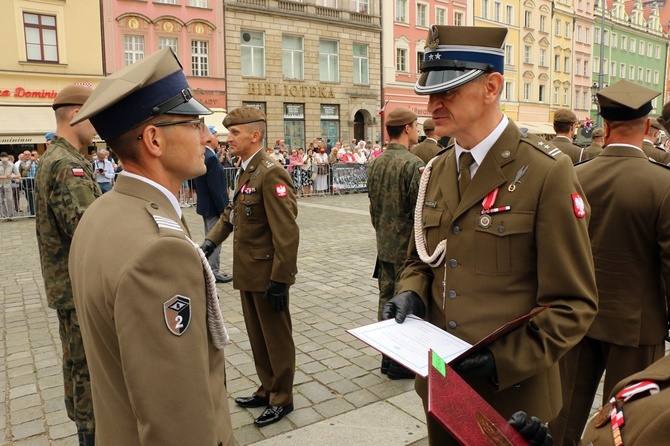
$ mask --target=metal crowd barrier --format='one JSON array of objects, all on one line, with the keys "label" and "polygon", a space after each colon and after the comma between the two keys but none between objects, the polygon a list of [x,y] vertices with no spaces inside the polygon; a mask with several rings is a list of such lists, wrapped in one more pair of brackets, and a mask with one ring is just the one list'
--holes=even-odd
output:
[{"label": "metal crowd barrier", "polygon": [[0,221],[10,221],[22,218],[35,218],[34,197],[34,178],[21,177],[16,179],[0,179]]}]

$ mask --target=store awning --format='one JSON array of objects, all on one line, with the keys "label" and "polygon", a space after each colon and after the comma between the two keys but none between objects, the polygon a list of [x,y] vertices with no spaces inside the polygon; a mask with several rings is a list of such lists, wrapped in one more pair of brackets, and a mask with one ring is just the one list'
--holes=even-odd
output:
[{"label": "store awning", "polygon": [[229,132],[222,124],[223,119],[228,115],[223,109],[212,109],[214,113],[210,115],[204,115],[206,125],[210,126],[212,125],[217,128],[218,136],[220,141],[224,141]]},{"label": "store awning", "polygon": [[56,130],[56,121],[53,109],[49,106],[6,106],[0,106],[0,144],[36,144],[45,143],[45,134]]},{"label": "store awning", "polygon": [[554,135],[555,133],[554,129],[552,124],[548,123],[538,122],[515,122],[519,129],[526,128],[528,132],[533,134]]}]

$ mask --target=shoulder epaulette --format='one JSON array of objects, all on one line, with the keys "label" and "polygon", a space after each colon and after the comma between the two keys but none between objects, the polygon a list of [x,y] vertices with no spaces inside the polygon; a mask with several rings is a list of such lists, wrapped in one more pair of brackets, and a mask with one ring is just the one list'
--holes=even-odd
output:
[{"label": "shoulder epaulette", "polygon": [[179,236],[184,236],[184,232],[180,224],[176,221],[166,217],[160,215],[152,214],[152,216],[158,228],[160,236],[175,236],[179,233]]},{"label": "shoulder epaulette", "polygon": [[647,159],[652,163],[656,165],[662,166],[666,168],[670,169],[670,165],[663,163],[660,162],[650,157]]},{"label": "shoulder epaulette", "polygon": [[581,165],[588,162],[593,160],[598,157],[592,157],[594,158],[589,158],[581,161],[573,165],[576,166]]},{"label": "shoulder epaulette", "polygon": [[445,153],[454,148],[455,143],[450,143],[452,144],[447,145],[447,147],[442,148],[437,152],[435,156],[439,156],[444,153]]},{"label": "shoulder epaulette", "polygon": [[522,129],[521,137],[520,141],[524,142],[528,144],[550,157],[555,159],[563,153],[562,151],[539,136],[534,134],[525,132]]}]

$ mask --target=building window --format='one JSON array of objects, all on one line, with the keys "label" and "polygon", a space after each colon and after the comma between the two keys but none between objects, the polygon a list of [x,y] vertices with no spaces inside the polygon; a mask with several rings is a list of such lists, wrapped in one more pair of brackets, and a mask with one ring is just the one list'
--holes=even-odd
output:
[{"label": "building window", "polygon": [[[524,27],[527,28],[532,28],[532,16],[531,11],[525,11],[524,14]],[[540,22],[542,25],[542,20]]]},{"label": "building window", "polygon": [[505,64],[512,65],[514,64],[513,49],[513,45],[507,44],[506,43],[505,50]]},{"label": "building window", "polygon": [[427,17],[428,5],[421,3],[417,3],[416,20],[416,26],[422,27],[426,27],[428,21]]},{"label": "building window", "polygon": [[514,26],[514,9],[512,5],[506,5],[506,13],[505,22],[507,25]]},{"label": "building window", "polygon": [[565,56],[564,59],[564,73],[569,73],[570,71],[570,58],[569,56]]},{"label": "building window", "polygon": [[554,58],[554,71],[560,71],[560,55],[555,55]]},{"label": "building window", "polygon": [[647,83],[651,83],[651,71],[650,69],[646,69],[645,74],[645,82]]},{"label": "building window", "polygon": [[421,64],[424,60],[425,53],[421,51],[418,51],[416,54],[416,72],[417,74],[421,72]]},{"label": "building window", "polygon": [[576,92],[575,95],[575,108],[577,109],[581,109],[581,96],[580,92]]},{"label": "building window", "polygon": [[360,84],[369,85],[369,58],[368,54],[369,46],[364,44],[353,44],[353,63],[354,73],[353,80],[354,84]]},{"label": "building window", "polygon": [[546,67],[546,49],[540,49],[540,58],[539,65],[542,67]]},{"label": "building window", "polygon": [[633,65],[629,65],[629,80],[634,81],[635,69]]},{"label": "building window", "polygon": [[654,84],[658,84],[659,82],[659,71],[657,70],[655,70],[653,76],[653,82]]},{"label": "building window", "polygon": [[576,33],[575,37],[577,42],[581,42],[582,36],[582,27],[581,25],[577,25],[576,29]]},{"label": "building window", "polygon": [[554,104],[558,104],[559,91],[559,87],[556,87],[556,85],[553,89],[553,102]]},{"label": "building window", "polygon": [[265,77],[265,57],[264,32],[242,30],[241,32],[242,76],[251,77]]},{"label": "building window", "polygon": [[303,37],[298,36],[282,35],[282,60],[283,78],[285,79],[304,80],[304,48]]},{"label": "building window", "polygon": [[581,59],[576,59],[576,67],[575,71],[576,75],[581,75]]},{"label": "building window", "polygon": [[337,41],[324,40],[320,40],[320,80],[324,82],[339,82],[339,49]]},{"label": "building window", "polygon": [[623,35],[621,37],[621,47],[622,51],[627,51],[628,47],[627,40],[627,36]]},{"label": "building window", "polygon": [[610,72],[612,76],[616,76],[617,72],[616,67],[616,63],[615,61],[611,61],[610,64],[610,68],[611,66]]},{"label": "building window", "polygon": [[514,101],[514,86],[512,82],[506,81],[505,84],[504,94],[504,98],[502,99],[509,101]]},{"label": "building window", "polygon": [[56,16],[26,13],[24,11],[23,16],[26,44],[26,50],[27,60],[31,61],[50,62],[59,62],[57,40]]},{"label": "building window", "polygon": [[568,39],[571,37],[570,30],[570,22],[566,21],[564,24],[564,36],[567,40]]},{"label": "building window", "polygon": [[360,14],[369,14],[369,0],[350,0],[350,8],[351,10]]},{"label": "building window", "polygon": [[464,24],[464,13],[460,12],[454,12],[454,26],[463,26]]},{"label": "building window", "polygon": [[191,43],[191,67],[193,76],[202,77],[206,77],[209,75],[208,68],[208,41],[203,41],[193,40]]},{"label": "building window", "polygon": [[647,56],[649,57],[653,57],[653,45],[652,43],[648,43],[647,48]]},{"label": "building window", "polygon": [[626,64],[622,63],[621,62],[619,69],[619,76],[621,79],[625,79],[626,77]]},{"label": "building window", "polygon": [[177,4],[177,0],[154,0],[154,3],[169,4],[175,5]]},{"label": "building window", "polygon": [[144,55],[144,36],[124,35],[124,63],[126,67],[142,59]]},{"label": "building window", "polygon": [[617,49],[618,47],[618,34],[614,32],[612,32],[611,43],[611,45],[613,49]]},{"label": "building window", "polygon": [[546,34],[546,16],[542,15],[540,17],[540,32],[545,32]]},{"label": "building window", "polygon": [[486,19],[490,18],[490,11],[489,13],[490,4],[489,0],[481,0],[481,6],[482,18]]},{"label": "building window", "polygon": [[321,104],[321,135],[324,140],[332,139],[330,141],[336,141],[340,139],[339,110],[339,105],[333,104]]},{"label": "building window", "polygon": [[609,30],[606,30],[606,28],[603,32],[603,41],[605,46],[609,46],[610,45],[609,38]]},{"label": "building window", "polygon": [[590,36],[590,28],[586,27],[585,29],[584,38],[584,44],[589,44]]},{"label": "building window", "polygon": [[589,100],[590,100],[589,97],[590,92],[585,91],[584,93],[583,91],[583,104],[585,109],[588,108]]},{"label": "building window", "polygon": [[443,8],[436,8],[436,19],[435,21],[437,25],[447,25],[447,17],[446,19],[447,10]]},{"label": "building window", "polygon": [[545,85],[541,85],[540,84],[538,93],[539,101],[540,103],[545,102],[546,98],[545,97],[546,91],[546,87]]},{"label": "building window", "polygon": [[407,0],[396,0],[395,5],[396,5],[395,16],[395,21],[405,23],[407,23]]},{"label": "building window", "polygon": [[655,48],[655,57],[656,59],[660,59],[660,45],[656,45]]},{"label": "building window", "polygon": [[643,81],[644,79],[643,75],[644,71],[645,70],[641,67],[638,67],[638,75],[637,80],[639,81]]},{"label": "building window", "polygon": [[524,48],[524,63],[529,64],[531,64],[531,55],[532,49],[531,51],[531,46],[527,45],[525,45]]},{"label": "building window", "polygon": [[525,101],[529,101],[531,98],[531,84],[529,83],[524,83],[524,99]]},{"label": "building window", "polygon": [[594,43],[596,44],[600,44],[601,38],[601,30],[599,27],[595,27],[594,30]]},{"label": "building window", "polygon": [[563,92],[563,105],[568,105],[568,101],[569,89],[564,87]]},{"label": "building window", "polygon": [[639,43],[639,49],[638,54],[642,56],[646,55],[645,54],[645,42],[642,40],[640,40]]},{"label": "building window", "polygon": [[189,6],[193,7],[206,8],[208,7],[208,0],[189,0]]},{"label": "building window", "polygon": [[588,60],[584,60],[583,75],[584,77],[589,76],[589,62]]},{"label": "building window", "polygon": [[396,71],[401,72],[407,72],[407,49],[401,48],[397,48],[396,51]]},{"label": "building window", "polygon": [[493,20],[499,23],[502,23],[502,5],[499,1],[495,1],[497,2],[494,2],[494,15]]},{"label": "building window", "polygon": [[289,149],[305,147],[305,121],[304,104],[298,104],[284,103],[284,140],[286,145]]},{"label": "building window", "polygon": [[637,43],[635,38],[631,38],[630,41],[629,51],[633,53],[636,52],[637,48],[636,47]]},{"label": "building window", "polygon": [[560,36],[561,25],[561,21],[560,19],[556,19],[555,24],[555,36]]},{"label": "building window", "polygon": [[159,37],[158,47],[161,49],[167,47],[171,48],[174,53],[178,55],[177,48],[177,39],[175,38]]}]

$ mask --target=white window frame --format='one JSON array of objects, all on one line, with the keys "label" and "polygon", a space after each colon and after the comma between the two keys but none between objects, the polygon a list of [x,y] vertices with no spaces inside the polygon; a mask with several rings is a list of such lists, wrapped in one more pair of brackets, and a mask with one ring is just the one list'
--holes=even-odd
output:
[{"label": "white window frame", "polygon": [[459,11],[455,11],[454,14],[454,23],[453,21],[454,26],[464,26],[465,23],[464,18],[464,13]]},{"label": "white window frame", "polygon": [[[282,73],[283,79],[292,80],[304,80],[304,37],[295,35],[285,34],[282,37]],[[299,39],[300,48],[289,48],[285,47],[286,39]]]},{"label": "white window frame", "polygon": [[524,101],[530,101],[532,97],[532,84],[530,83],[524,83],[524,87],[523,94]]},{"label": "white window frame", "polygon": [[429,19],[429,5],[421,2],[416,2],[416,26],[422,28],[428,27]]},{"label": "white window frame", "polygon": [[[332,82],[336,83],[339,82],[339,73],[340,69],[339,62],[339,55],[340,47],[338,41],[329,39],[319,39],[319,48],[320,82]],[[322,46],[323,42],[328,42],[335,43],[336,48],[335,52],[324,52]],[[334,80],[330,78],[331,68],[335,76]],[[327,74],[327,78],[323,78],[325,73]],[[324,63],[326,64],[324,73]]]},{"label": "white window frame", "polygon": [[527,64],[532,64],[532,47],[529,45],[525,45],[524,48],[524,63]]},{"label": "white window frame", "polygon": [[395,62],[396,72],[401,73],[408,73],[408,63],[409,65],[408,56],[409,50],[404,47],[400,47],[396,46],[396,53]]},{"label": "white window frame", "polygon": [[[242,70],[243,71],[242,76],[245,77],[265,78],[265,68],[266,64],[265,57],[266,52],[265,43],[265,32],[256,30],[248,30],[242,29],[240,32]],[[260,36],[262,41],[260,45],[255,43],[244,43],[243,36],[247,33]],[[257,57],[260,59],[260,67],[257,67],[255,61]],[[249,54],[249,60],[245,60],[245,49]],[[247,72],[245,73],[245,68],[248,68]]]},{"label": "white window frame", "polygon": [[160,36],[158,40],[158,48],[161,49],[165,47],[170,47],[173,51],[175,54],[179,54],[178,51],[178,39],[174,37],[168,37]]},{"label": "white window frame", "polygon": [[189,6],[192,7],[204,8],[208,8],[208,0],[189,0]]},{"label": "white window frame", "polygon": [[447,25],[447,9],[439,7],[436,7],[435,12],[435,23],[438,25]]},{"label": "white window frame", "polygon": [[128,66],[138,61],[143,59],[145,50],[145,43],[144,36],[142,35],[124,34],[124,65]]},{"label": "white window frame", "polygon": [[515,18],[514,11],[514,6],[512,5],[506,5],[506,11],[505,24],[510,26],[514,26],[514,16]]},{"label": "white window frame", "polygon": [[190,41],[191,57],[191,75],[197,77],[209,77],[209,41],[205,40],[198,40],[194,39]]},{"label": "white window frame", "polygon": [[[370,46],[367,44],[353,43],[353,65],[354,73],[353,80],[354,84],[365,85],[369,85],[369,56]],[[365,55],[357,55],[355,51],[356,47],[363,48],[365,49]]]},{"label": "white window frame", "polygon": [[408,23],[408,0],[395,0],[395,21],[402,23]]}]

